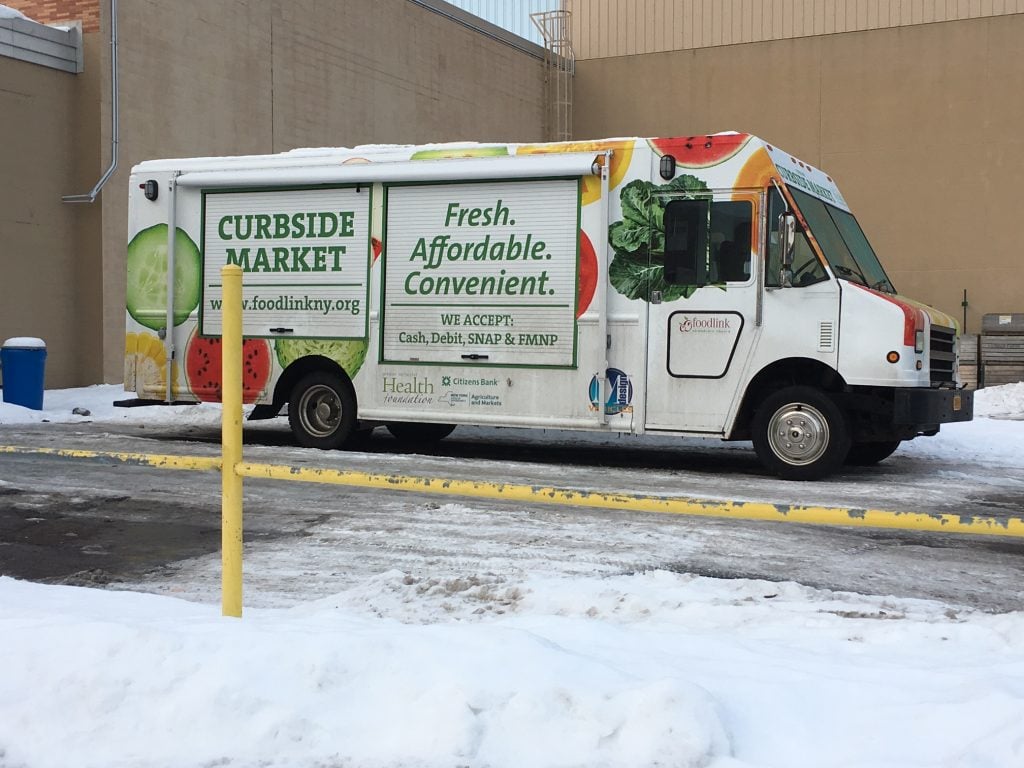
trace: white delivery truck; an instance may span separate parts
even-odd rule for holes
[[[949,316],[899,295],[834,181],[825,173],[749,134],[727,133],[704,136],[546,144],[393,146],[300,150],[275,155],[145,161],[133,168],[130,193],[125,386],[143,402],[217,401],[220,396],[221,268],[230,262],[243,268],[243,392],[255,418],[273,418],[285,408],[299,444],[334,449],[376,425],[409,442],[439,440],[459,423],[751,440],[764,466],[785,479],[817,479],[847,463],[872,465],[890,455],[903,440],[937,433],[942,423],[972,419],[972,394],[959,386],[957,323]]]

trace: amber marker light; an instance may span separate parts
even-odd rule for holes
[[[900,359],[900,354],[896,351],[891,351],[887,353],[886,358],[888,362],[893,364],[897,363]]]

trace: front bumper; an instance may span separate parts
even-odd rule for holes
[[[974,413],[973,402],[974,391],[963,389],[915,389],[895,389],[894,414],[894,423],[898,425],[932,426],[945,423],[971,421]]]

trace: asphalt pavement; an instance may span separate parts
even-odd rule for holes
[[[617,573],[660,568],[715,577],[797,581],[810,587],[936,599],[990,611],[1024,610],[1024,541],[1013,538],[844,528],[685,517],[465,499],[266,480],[246,480],[245,533],[247,563],[262,563],[260,589],[247,592],[247,600],[269,605],[289,604],[348,588],[370,575],[394,568],[469,574],[498,572],[510,578],[537,570],[554,573]],[[1010,482],[990,483],[981,471],[959,462],[923,461],[896,456],[874,468],[852,468],[831,480],[790,484],[765,474],[748,446],[705,441],[641,440],[463,427],[432,449],[410,452],[380,429],[356,451],[323,452],[295,447],[283,421],[245,425],[245,456],[248,461],[393,474],[523,483],[603,492],[648,494],[1007,518],[1024,510],[1024,471]],[[193,599],[210,600],[219,555],[220,481],[217,473],[159,469],[109,460],[6,453],[0,457],[0,574],[45,582],[170,591]],[[25,447],[218,456],[220,435],[215,427],[84,424],[5,425],[0,443]],[[291,577],[298,562],[309,572],[305,579]]]

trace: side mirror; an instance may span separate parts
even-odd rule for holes
[[[793,261],[796,232],[796,221],[795,216],[792,212],[788,211],[779,215],[778,225],[779,235],[779,243],[781,250],[781,264],[780,283],[782,287],[792,287],[792,272],[791,268]]]

